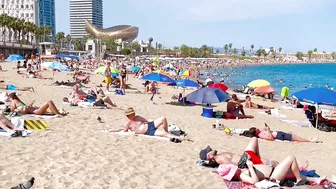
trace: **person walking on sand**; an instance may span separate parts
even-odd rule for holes
[[[111,63],[112,62],[107,62],[107,65],[104,73],[105,75],[106,90],[109,91],[109,88],[112,81],[111,74],[112,76],[111,71],[111,67],[110,69]]]

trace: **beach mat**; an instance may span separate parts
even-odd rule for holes
[[[154,136],[145,135],[141,134],[135,134],[135,132],[122,132],[124,131],[117,132],[113,132],[109,130],[104,130],[103,132],[111,134],[119,135],[130,136],[139,136],[149,138],[155,139],[168,141],[170,140],[169,138]]]
[[[48,125],[44,120],[24,120],[24,128],[28,130],[47,130],[45,129],[49,126]]]
[[[309,121],[305,121],[289,120],[281,120],[279,121],[285,122],[296,127],[303,127],[308,128],[312,126],[310,122]]]

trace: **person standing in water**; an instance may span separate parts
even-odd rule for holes
[[[107,65],[104,73],[105,75],[106,90],[109,91],[109,88],[112,81],[111,74],[112,76],[111,71],[111,67],[110,69],[111,63],[112,62],[107,62]]]

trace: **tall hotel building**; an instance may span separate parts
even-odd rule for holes
[[[12,17],[23,19],[28,22],[31,22],[38,26],[50,26],[52,30],[52,35],[55,36],[56,29],[55,20],[55,0],[0,0],[0,14],[6,14]]]
[[[85,29],[85,21],[86,19],[90,21],[95,25],[98,27],[103,28],[103,5],[102,0],[70,0],[70,33],[72,38],[75,39],[79,39],[83,37],[83,36],[88,34]]]

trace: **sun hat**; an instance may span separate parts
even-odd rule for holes
[[[135,114],[135,112],[133,108],[131,107],[127,108],[125,111],[125,115],[127,116],[133,114]]]
[[[206,147],[206,148],[200,151],[199,156],[200,154],[200,159],[203,160],[207,160],[207,154],[212,151],[213,151],[211,147],[209,146]]]
[[[235,174],[238,169],[238,166],[237,166],[233,164],[223,164],[219,165],[219,166],[217,170],[217,173],[224,179],[230,181],[231,181]]]

